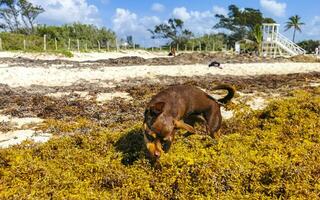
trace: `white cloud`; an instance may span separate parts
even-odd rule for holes
[[[126,36],[132,35],[135,42],[138,42],[143,45],[154,45],[163,40],[152,40],[151,35],[148,29],[153,29],[155,25],[162,23],[166,23],[167,20],[163,21],[156,16],[140,16],[130,10],[121,8],[117,8],[112,20],[113,28],[112,28],[117,34],[121,38],[126,38]],[[190,30],[197,35],[207,34],[211,33],[215,33],[218,31],[211,28],[217,23],[217,19],[215,17],[216,14],[227,14],[227,12],[224,8],[215,6],[210,10],[201,11],[193,10],[190,11],[183,7],[173,9],[172,16],[184,20],[184,27]]]
[[[140,23],[141,25],[146,27],[149,28],[161,23],[161,21],[158,17],[154,16],[148,17],[150,16],[145,16],[147,17],[144,17],[140,19]]]
[[[113,20],[113,29],[119,33],[122,34],[128,31],[136,31],[138,28],[137,20],[138,18],[136,14],[134,13],[132,13],[128,10],[120,8],[116,8],[116,13]]]
[[[148,29],[152,29],[157,24],[161,23],[161,21],[158,17],[154,16],[147,16],[139,18],[139,16],[135,13],[134,13],[129,10],[121,8],[117,8],[114,16],[112,21],[113,25],[113,29],[117,34],[119,36],[122,38],[126,38],[126,36],[132,35],[135,42],[140,42],[142,43],[152,37]],[[148,44],[152,43],[150,39]]]
[[[227,16],[228,15],[228,11],[224,8],[219,6],[213,6],[213,12],[216,14]]]
[[[285,4],[287,3],[282,3],[278,2],[275,0],[260,0],[260,4],[262,8],[266,10],[275,16],[280,17],[285,15],[287,5]]]
[[[213,6],[212,10],[202,11],[188,11],[185,7],[175,8],[172,13],[173,17],[181,18],[184,22],[185,28],[191,30],[194,34],[198,35],[214,33],[218,32],[212,28],[217,22],[217,18],[216,20],[215,16],[217,14],[227,15],[228,13],[226,9],[222,7],[214,6]]]
[[[110,2],[110,0],[101,0],[101,3],[106,5],[107,4],[111,3]]]
[[[165,10],[165,6],[159,3],[154,3],[151,8],[152,11],[159,12],[163,12]]]
[[[39,16],[39,22],[46,23],[51,22],[60,24],[62,23],[66,23],[79,22],[93,24],[97,25],[101,24],[101,18],[99,17],[99,13],[98,8],[94,5],[88,3],[87,0],[63,0],[65,1],[57,0],[45,0],[47,1],[39,0],[31,0],[29,1],[37,5],[41,5],[46,11]]]
[[[175,8],[173,11],[173,17],[180,19],[184,21],[188,20],[190,18],[190,14],[189,13],[185,7],[178,7],[180,8]]]

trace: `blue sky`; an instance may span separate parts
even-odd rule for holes
[[[218,31],[211,28],[217,21],[214,14],[228,14],[227,8],[230,4],[234,4],[241,8],[249,7],[259,9],[263,12],[264,16],[274,18],[281,26],[281,32],[292,39],[292,31],[283,32],[284,24],[290,16],[297,14],[302,17],[302,21],[306,23],[303,27],[303,32],[297,35],[296,40],[311,39],[316,39],[320,40],[320,0],[229,0],[165,0],[161,1],[147,0],[45,0],[29,0],[45,8],[46,12],[40,15],[38,20],[40,23],[53,24],[60,24],[78,22],[94,24],[100,26],[105,26],[115,31],[120,37],[124,38],[128,35],[132,35],[135,41],[147,45],[156,44],[160,41],[150,40],[150,34],[147,30],[155,25],[163,22],[172,17],[184,19],[186,28],[192,30],[197,36],[206,33],[214,33]]]

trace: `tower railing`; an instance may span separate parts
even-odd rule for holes
[[[281,48],[283,48],[288,51],[292,54],[295,55],[306,54],[306,51],[295,43],[283,35],[279,33],[274,33],[275,35],[274,37],[276,42],[283,47]]]
[[[279,24],[263,24],[262,28],[263,34],[263,43],[262,48],[265,55],[270,55],[275,57],[278,56],[293,56],[297,55],[306,54],[306,51],[295,43],[283,35],[279,33]]]

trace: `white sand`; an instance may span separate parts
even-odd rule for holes
[[[252,110],[260,110],[264,109],[267,105],[267,102],[265,98],[261,97],[258,96],[258,97],[253,98],[253,99],[245,104],[249,105]]]
[[[90,98],[89,93],[90,92],[84,91],[73,91],[75,92],[72,92],[76,94],[80,96],[78,97],[84,98],[88,98],[88,100]],[[89,95],[89,98],[88,97]]]
[[[232,110],[227,110],[223,107],[221,107],[221,114],[223,119],[229,119],[233,117],[234,113]]]
[[[72,68],[61,68],[53,67],[47,68],[33,67],[0,67],[0,83],[7,84],[12,87],[17,87],[21,86],[25,87],[33,85],[33,84],[47,86],[68,86],[78,82],[82,82],[83,80],[95,83],[99,83],[100,80],[119,81],[129,78],[142,77],[147,77],[154,78],[158,75],[179,76],[191,76],[211,74],[216,75],[250,76],[266,74],[278,74],[301,73],[311,72],[315,71],[320,72],[320,63],[252,63],[250,64],[226,64],[222,65],[223,69],[214,68],[210,68],[206,65],[186,65],[164,66],[138,66],[116,67],[106,67],[97,69],[85,68],[78,69]]]
[[[57,92],[53,93],[49,93],[44,96],[46,96],[55,98],[59,98],[70,95],[70,92]]]
[[[14,145],[19,144],[25,140],[33,140],[36,142],[44,142],[48,141],[51,137],[52,136],[51,134],[39,133],[39,134],[34,131],[36,130],[28,129],[26,130],[17,130],[11,131],[4,133],[0,132],[0,148],[6,148],[12,145]],[[0,122],[10,123],[9,124],[9,126],[11,126],[16,129],[23,129],[31,125],[35,125],[39,124],[43,122],[43,119],[37,118],[20,118],[4,115],[0,115]]]
[[[319,87],[320,85],[320,83],[310,83],[310,86],[313,87]]]
[[[275,98],[279,96],[280,95],[279,93],[275,93],[271,94],[261,92],[257,93],[243,93],[239,91],[237,91],[237,95],[238,93],[239,97],[235,99],[235,102],[240,103],[240,104],[243,103],[247,105],[253,110],[261,110],[265,108],[267,106],[270,99],[271,98]]]
[[[0,148],[7,148],[10,146],[18,144],[26,140],[32,140],[35,142],[46,142],[53,136],[50,134],[46,133],[42,133],[38,134],[33,130],[17,130],[15,131],[11,131],[3,134],[2,132],[0,135]]]
[[[5,122],[10,124],[14,126],[14,127],[21,128],[26,125],[38,124],[43,122],[43,119],[30,117],[24,118],[20,118],[4,115],[0,115],[0,122]]]
[[[80,61],[92,61],[104,59],[113,59],[123,57],[135,57],[133,56],[141,57],[145,59],[163,57],[168,57],[167,54],[169,53],[165,52],[150,52],[142,50],[138,50],[134,51],[127,50],[123,51],[116,52],[93,53],[83,53],[73,52],[74,56],[71,58],[66,58],[67,60]]]
[[[129,93],[123,92],[118,92],[118,91],[111,93],[98,93],[96,96],[90,95],[88,91],[74,91],[72,92],[61,92],[49,93],[44,96],[46,96],[56,98],[64,98],[69,95],[74,94],[78,95],[81,98],[85,98],[83,99],[89,100],[93,98],[99,103],[103,103],[111,100],[115,98],[121,98],[127,101],[133,100]],[[0,116],[0,122],[1,120],[1,114]]]
[[[129,101],[130,100],[133,98],[128,94],[130,93],[122,92],[115,92],[113,93],[99,93],[96,98],[96,101],[100,103],[101,103],[112,100],[114,98],[121,98]]]
[[[15,58],[19,57],[24,58],[34,59],[45,60],[51,60],[60,59],[74,61],[94,61],[104,59],[108,59],[112,58],[112,59],[129,56],[130,57],[136,56],[141,57],[146,59],[150,58],[163,57],[167,57],[168,52],[162,51],[164,52],[152,52],[141,50],[134,50],[136,51],[128,50],[122,50],[118,52],[96,52],[86,53],[72,52],[74,56],[70,58],[60,55],[45,53],[33,53],[17,52],[13,52],[1,51],[0,54],[0,58],[8,57]]]

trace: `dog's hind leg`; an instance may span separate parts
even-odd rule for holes
[[[207,122],[207,133],[210,134],[211,137],[217,139],[220,137],[219,128],[220,130],[222,118],[219,106],[217,107],[216,105],[212,105],[210,109],[209,110],[205,112],[205,116],[204,116]]]

